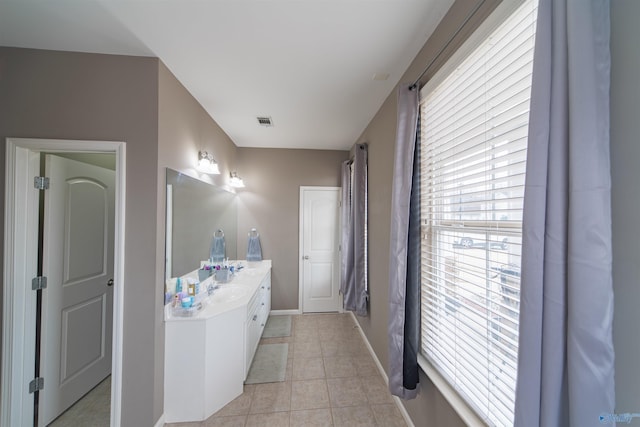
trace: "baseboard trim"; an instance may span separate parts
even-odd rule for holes
[[[281,315],[297,315],[302,314],[300,310],[294,309],[290,310],[271,310],[269,314],[272,315],[276,316]]]
[[[361,336],[379,371],[388,388],[388,377],[382,365],[372,347],[367,337],[356,318],[354,312],[350,312],[351,315],[359,331]],[[415,427],[415,426],[404,406],[402,403],[401,399],[396,396],[392,396],[396,405],[401,413],[408,427]]]
[[[164,419],[164,413],[163,413],[158,420],[154,426],[155,427],[164,427],[165,422]]]

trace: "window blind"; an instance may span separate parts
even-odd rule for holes
[[[489,425],[512,425],[513,421],[517,360],[522,216],[530,94],[537,1],[529,0],[511,14],[444,77],[440,77],[438,84],[425,87],[421,94],[421,212],[423,228],[421,310],[421,352]]]

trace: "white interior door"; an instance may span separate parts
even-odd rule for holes
[[[43,273],[48,279],[47,288],[43,291],[42,324],[41,375],[44,379],[44,388],[40,391],[39,426],[47,425],[82,396],[110,374],[112,353],[113,273],[115,171],[52,155],[46,155],[46,174],[50,179],[50,188],[45,193],[43,245]]]
[[[302,312],[330,312],[339,311],[341,304],[341,298],[339,291],[339,220],[340,188],[314,187],[301,187],[301,223],[300,227],[301,239],[301,275]]]

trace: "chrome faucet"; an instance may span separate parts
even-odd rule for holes
[[[213,285],[215,284],[209,284],[207,287],[207,293],[210,297],[214,292],[214,291],[220,287],[220,285],[219,284]]]

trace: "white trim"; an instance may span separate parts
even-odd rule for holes
[[[274,316],[285,315],[298,315],[302,314],[301,310],[297,309],[292,309],[288,310],[271,310],[269,314],[270,315]]]
[[[163,427],[165,423],[165,420],[164,413],[163,413],[155,424],[154,427]]]
[[[111,427],[120,426],[122,389],[123,307],[125,254],[126,146],[123,142],[8,138],[6,142],[5,231],[4,261],[3,328],[2,389],[0,426],[29,425],[33,414],[33,405],[27,391],[27,376],[33,377],[34,339],[24,339],[35,334],[35,295],[26,292],[27,285],[36,274],[37,246],[37,215],[38,192],[16,191],[29,188],[34,176],[39,173],[39,151],[54,152],[116,153],[116,182],[114,260],[114,289],[111,404]]]
[[[418,359],[418,364],[443,396],[448,402],[464,422],[469,426],[485,427],[486,423],[479,417],[474,409],[470,406],[438,371],[420,352],[417,357]]]
[[[35,336],[35,298],[27,298],[30,292],[28,284],[37,273],[37,257],[28,258],[27,254],[37,254],[38,210],[38,192],[24,191],[36,175],[32,172],[39,169],[39,157],[7,140],[6,155],[5,218],[3,310],[3,340],[1,414],[0,425],[4,426],[25,425],[22,420],[31,420],[33,416],[33,401],[28,392],[28,383],[33,377],[33,364],[25,360],[24,354],[35,354],[35,339],[24,341],[25,331],[30,330]],[[16,283],[26,284],[23,286],[11,286]]]
[[[298,309],[302,315],[303,311],[303,280],[304,282],[303,273],[303,262],[304,264],[303,255],[304,250],[303,229],[304,226],[303,221],[303,202],[304,204],[303,194],[304,190],[309,187],[301,186],[299,190],[299,226],[298,230],[299,238],[299,244],[298,265],[299,277],[298,290],[299,296]]]
[[[366,335],[362,329],[354,313],[355,312],[349,312],[358,329],[363,340],[378,369],[380,374],[384,380],[387,387],[389,383],[387,374],[378,358],[369,341]],[[402,403],[401,399],[396,396],[392,396],[395,403],[403,417],[408,427],[415,427],[413,421]]]

